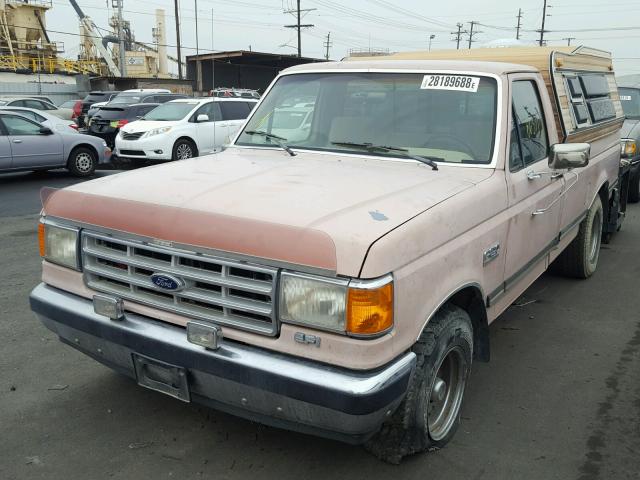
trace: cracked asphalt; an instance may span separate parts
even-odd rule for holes
[[[62,173],[0,175],[0,390],[0,479],[160,479],[164,478],[267,479],[418,479],[640,479],[640,295],[640,206],[631,205],[622,231],[602,250],[598,272],[586,282],[546,274],[531,286],[524,296],[491,326],[492,361],[487,364],[475,363],[463,408],[462,422],[454,441],[442,451],[407,458],[400,466],[384,465],[358,447],[267,427],[192,404],[187,404],[142,388],[62,343],[39,323],[28,307],[28,293],[39,281],[36,228],[40,203],[38,193],[41,186],[61,187],[78,181]]]

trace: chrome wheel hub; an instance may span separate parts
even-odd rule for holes
[[[187,144],[180,144],[177,148],[177,158],[181,160],[191,158],[193,155],[191,147]]]
[[[427,410],[427,421],[429,433],[432,439],[436,441],[443,439],[455,424],[462,401],[466,379],[466,371],[464,356],[461,348],[456,346],[449,350],[439,366],[430,392]]]
[[[75,164],[78,171],[85,173],[91,170],[93,162],[93,160],[90,154],[84,152],[77,155],[75,159]]]
[[[597,258],[599,251],[602,232],[602,216],[601,211],[598,211],[593,219],[591,235],[590,244],[589,262],[594,263]]]

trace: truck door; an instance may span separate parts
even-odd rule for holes
[[[59,133],[44,134],[40,132],[42,125],[17,115],[1,115],[1,120],[8,134],[8,138],[12,153],[12,168],[51,167],[64,165],[62,138]]]
[[[548,254],[558,241],[559,228],[564,180],[562,176],[553,176],[548,173],[549,131],[547,125],[554,125],[554,119],[548,99],[541,101],[545,86],[537,77],[525,74],[511,75],[511,99],[509,156],[505,165],[509,203],[509,224],[506,253],[505,276],[505,292],[518,284],[523,290],[536,276],[531,271],[541,273],[546,267]]]

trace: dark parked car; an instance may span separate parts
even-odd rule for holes
[[[640,81],[633,83],[624,83],[619,80],[619,93],[622,106],[626,117],[625,122],[621,131],[622,151],[622,158],[626,158],[630,161],[632,166],[628,196],[629,202],[636,202],[640,201]]]
[[[101,107],[92,119],[87,133],[103,138],[108,143],[109,147],[113,149],[116,137],[120,128],[128,123],[138,119],[157,107],[161,103],[140,103],[130,105],[109,103],[111,104]]]
[[[81,101],[79,112],[73,112],[77,115],[75,117],[79,127],[84,128],[87,122],[86,115],[92,105],[96,103],[108,102],[121,92],[117,91],[92,91]]]
[[[93,118],[99,110],[105,106],[123,106],[141,103],[161,104],[172,100],[179,99],[188,98],[188,96],[180,94],[152,92],[136,91],[124,91],[115,96],[108,104],[98,103],[91,106],[86,115],[86,123],[89,127]]]

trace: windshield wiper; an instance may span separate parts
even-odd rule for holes
[[[436,161],[444,162],[444,158],[432,156],[426,156],[410,154],[408,149],[394,146],[377,145],[367,142],[360,143],[354,142],[343,142],[331,142],[333,145],[358,148],[373,152],[379,151],[384,152],[396,152],[401,153],[404,157],[413,159],[432,167],[432,170],[439,170]]]
[[[287,139],[283,137],[274,134],[259,130],[249,130],[244,132],[245,134],[252,135],[259,135],[264,137],[270,140],[272,140],[277,144],[284,150],[292,156],[296,156],[296,153],[285,143]]]

